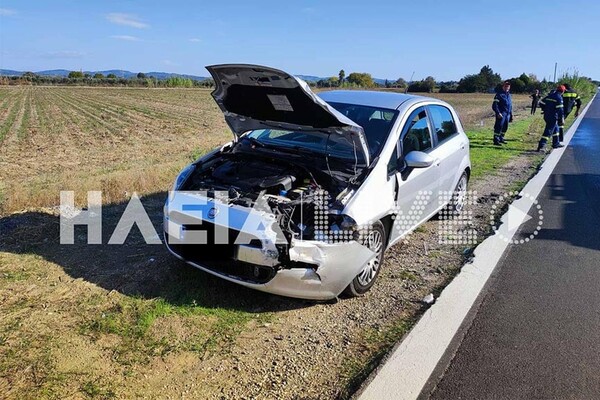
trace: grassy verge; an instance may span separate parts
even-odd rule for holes
[[[94,308],[94,312],[84,318],[79,332],[98,340],[103,335],[115,335],[121,339],[117,349],[117,361],[124,365],[148,362],[152,356],[163,356],[176,351],[193,351],[202,356],[217,348],[223,351],[251,320],[261,324],[271,319],[270,314],[257,314],[231,309],[201,307],[194,301],[182,305],[174,304],[161,298],[149,299],[130,297],[123,297],[109,307]],[[160,329],[154,329],[158,323]],[[94,303],[93,297],[89,302]]]
[[[504,165],[512,159],[520,155],[525,152],[531,152],[536,150],[538,142],[544,127],[543,120],[539,116],[534,117],[529,117],[511,124],[505,137],[509,144],[498,146],[493,145],[493,132],[488,129],[475,130],[467,132],[471,145],[472,178],[477,179],[495,173],[495,170]]]

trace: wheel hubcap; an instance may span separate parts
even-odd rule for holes
[[[369,284],[375,277],[380,266],[381,258],[381,254],[383,247],[383,238],[381,232],[374,230],[369,233],[366,242],[366,244],[369,249],[376,253],[375,257],[370,261],[366,265],[362,272],[358,276],[358,281],[361,285],[365,286]]]
[[[456,211],[461,212],[464,207],[465,200],[466,196],[467,186],[467,181],[466,177],[462,176],[458,184],[454,194],[455,198],[455,207]]]

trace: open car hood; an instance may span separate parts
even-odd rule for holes
[[[324,135],[335,134],[343,135],[354,144],[355,148],[363,153],[367,166],[370,162],[368,147],[363,128],[336,110],[312,92],[307,83],[283,71],[264,66],[240,64],[225,64],[206,67],[214,79],[216,88],[211,94],[224,114],[226,121],[237,136],[251,130],[272,128],[290,130],[307,130],[323,132]]]

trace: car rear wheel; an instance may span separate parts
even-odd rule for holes
[[[387,241],[386,233],[383,224],[378,221],[371,228],[367,234],[361,239],[362,243],[375,253],[375,257],[365,264],[364,268],[361,271],[352,281],[344,291],[347,296],[354,297],[363,295],[372,287],[380,271],[383,261],[385,248]]]

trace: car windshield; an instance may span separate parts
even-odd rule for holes
[[[364,157],[359,148],[355,148],[354,144],[343,136],[335,133],[329,134],[323,132],[313,131],[297,131],[270,129],[261,129],[250,132],[246,137],[258,141],[264,145],[273,146],[284,149],[288,149],[300,152],[304,150],[337,158],[359,162],[364,162]]]
[[[369,149],[369,152],[372,159],[376,157],[385,143],[398,114],[397,110],[360,105],[330,102],[330,105],[350,119],[360,125],[364,130]]]
[[[256,140],[265,145],[298,150],[305,150],[342,159],[359,162],[365,162],[361,151],[352,142],[342,135],[336,134],[329,134],[318,131],[296,131],[272,129],[261,129],[250,132],[246,137]],[[377,157],[388,136],[399,111],[393,110],[352,104],[330,103],[331,106],[361,126],[364,130],[371,158]]]

